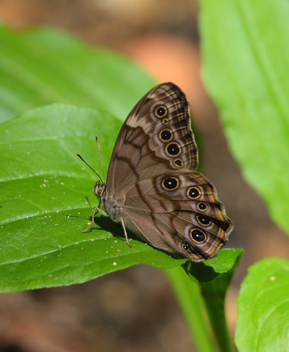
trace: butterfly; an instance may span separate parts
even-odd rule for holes
[[[224,207],[217,197],[216,189],[204,176],[196,171],[198,164],[198,151],[191,125],[190,109],[186,96],[179,87],[172,83],[163,83],[150,90],[136,105],[125,120],[117,138],[110,162],[107,177],[107,182],[98,181],[93,191],[106,211],[100,210],[100,205],[93,210],[92,223],[97,212],[108,217],[122,225],[127,243],[130,247],[126,228],[131,231],[140,238],[154,247],[174,255],[187,258],[194,262],[198,262],[212,258],[216,255],[220,247],[226,243],[233,228],[232,222],[226,214]]]

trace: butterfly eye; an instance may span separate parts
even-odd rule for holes
[[[201,202],[197,204],[197,207],[199,211],[206,211],[208,209],[208,205],[205,203]]]
[[[173,137],[173,134],[171,130],[169,129],[165,129],[160,132],[159,137],[162,142],[166,142],[170,141]]]
[[[160,106],[155,109],[155,113],[156,117],[161,118],[165,117],[166,116],[168,112],[166,107],[162,105],[163,106]]]
[[[187,192],[187,196],[191,199],[198,199],[201,195],[201,194],[200,190],[196,187],[190,187]],[[200,202],[199,204],[201,204]],[[204,204],[203,202],[202,204]]]
[[[177,189],[179,186],[179,180],[175,177],[170,177],[166,179],[162,182],[162,186],[165,190],[170,191]]]
[[[165,150],[167,154],[167,155],[172,156],[177,156],[181,153],[181,149],[180,145],[174,142],[173,143],[169,143],[166,147]]]
[[[193,241],[198,243],[199,244],[203,243],[205,242],[207,237],[205,233],[205,232],[201,231],[203,230],[197,229],[191,229],[190,234],[190,236]]]
[[[211,225],[211,222],[209,218],[203,215],[198,215],[197,218],[198,223],[201,225],[206,227]]]

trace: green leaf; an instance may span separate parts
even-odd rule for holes
[[[0,25],[0,46],[1,50],[0,61],[0,122],[10,119],[32,108],[52,103],[66,103],[99,108],[106,110],[123,120],[139,98],[155,85],[154,81],[134,64],[120,55],[104,49],[96,49],[89,47],[79,40],[59,30],[42,28],[20,33]]]
[[[218,277],[221,274],[227,273],[230,270],[238,263],[243,251],[241,248],[233,249],[227,249],[227,248],[220,251],[217,257],[200,263],[196,263],[188,261],[183,265],[184,269],[192,280],[196,280],[203,283],[206,283],[211,281]]]
[[[270,211],[272,218],[289,234],[289,219],[287,215],[289,211],[289,165],[288,161],[289,149],[289,77],[288,73],[289,61],[289,28],[288,24],[289,12],[289,3],[285,1],[267,0],[263,1],[239,0],[221,0],[217,1],[201,0],[201,14],[200,23],[204,64],[204,74],[207,85],[219,109],[232,152],[238,161],[246,178],[263,197]]]
[[[236,333],[236,344],[240,352],[244,351],[269,352],[273,351],[286,352],[289,350],[289,302],[288,298],[289,294],[289,261],[281,258],[267,258],[251,266],[247,275],[242,285],[240,295],[238,301],[238,321]]]

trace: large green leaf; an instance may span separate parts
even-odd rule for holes
[[[67,103],[90,107],[95,107],[107,110],[123,120],[141,95],[145,94],[154,84],[153,80],[130,61],[122,56],[104,49],[93,49],[74,37],[59,30],[40,28],[36,30],[21,33],[13,31],[0,25],[0,122],[10,119],[32,108],[52,103]]]
[[[124,243],[123,230],[108,219],[102,217],[97,220],[98,225],[89,233],[80,233],[87,225],[86,217],[91,215],[91,207],[99,204],[93,194],[92,189],[96,181],[96,175],[74,155],[79,152],[90,165],[100,167],[94,134],[98,134],[105,168],[107,168],[114,143],[121,124],[118,119],[103,111],[66,105],[54,105],[35,109],[18,118],[0,124],[0,152],[2,156],[0,174],[1,195],[0,222],[1,226],[0,247],[0,291],[13,291],[83,282],[109,272],[122,269],[139,263],[151,265],[161,268],[170,268],[184,264],[186,259],[174,259],[168,255],[156,250],[134,238],[131,242],[132,249]],[[218,263],[207,268],[212,271],[215,266],[217,273],[222,271]],[[228,271],[234,264],[234,260],[229,257]],[[236,256],[235,252],[227,250],[225,252],[232,252],[232,257]]]
[[[217,1],[201,0],[201,30],[205,81],[219,109],[231,149],[241,166],[246,178],[258,191],[266,201],[272,217],[289,234],[289,219],[287,215],[289,211],[289,165],[288,161],[289,149],[289,55],[289,28],[288,24],[289,12],[289,2],[272,0],[257,1],[247,0],[221,0]]]
[[[289,273],[289,261],[281,258],[268,258],[257,263],[250,268],[249,272],[242,285],[240,295],[238,301],[238,321],[236,333],[236,343],[240,352],[254,351],[255,352],[273,352],[271,351],[286,352],[289,350]]]

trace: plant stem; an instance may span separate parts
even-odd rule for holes
[[[215,352],[216,350],[214,344],[213,336],[207,315],[199,284],[196,282],[192,281],[181,267],[177,267],[172,269],[166,270],[166,272],[170,280],[178,300],[189,325],[194,342],[199,352]]]
[[[225,292],[223,289],[224,285],[219,283],[220,280],[223,281],[229,278],[226,272],[225,274],[220,275],[215,279],[207,283],[200,283],[201,292],[204,298],[212,328],[214,332],[214,336],[220,352],[232,352],[233,350],[232,342],[231,342],[228,330],[227,325],[225,314]]]

